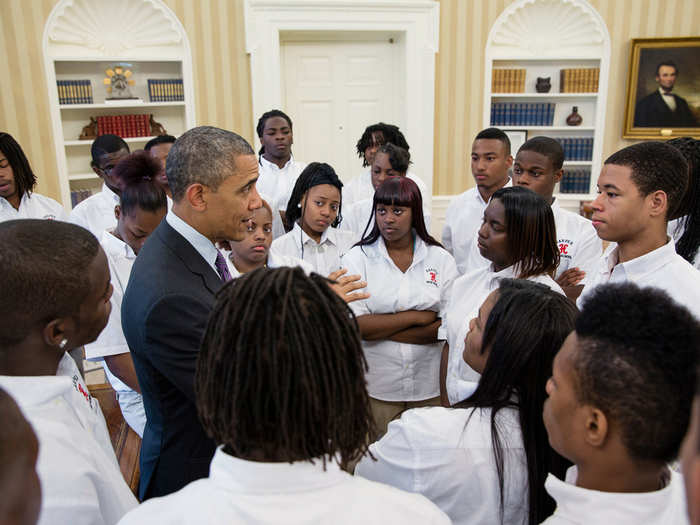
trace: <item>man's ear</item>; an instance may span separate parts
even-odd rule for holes
[[[564,172],[563,168],[554,172],[554,180],[555,184],[560,182],[562,179]]]
[[[599,409],[591,406],[586,406],[584,437],[585,442],[591,446],[597,448],[602,447],[605,443],[608,436],[609,427],[606,415]]]
[[[92,169],[98,176],[99,177],[103,179],[103,174],[102,170],[98,167],[96,166],[94,162],[91,162],[91,167]]]
[[[647,195],[646,199],[648,203],[650,215],[655,217],[658,216],[666,217],[668,212],[668,202],[667,195],[663,190],[658,190]]]
[[[506,158],[506,164],[507,168],[511,168],[513,164],[514,160],[513,156],[512,155],[508,155]]]
[[[115,205],[114,212],[115,217],[117,220],[117,222],[120,218],[121,213],[121,209],[120,205]]]
[[[194,210],[201,212],[205,211],[207,208],[207,197],[211,192],[209,188],[200,183],[193,183],[186,188],[184,196],[185,199]]]
[[[46,324],[43,330],[43,337],[46,345],[60,347],[60,343],[65,339],[68,339],[66,332],[70,323],[66,318],[58,318],[50,321]]]

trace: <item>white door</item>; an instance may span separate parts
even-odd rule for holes
[[[306,163],[317,161],[330,163],[344,182],[363,171],[362,164],[356,153],[356,144],[367,126],[381,121],[402,126],[403,91],[399,46],[387,37],[381,41],[328,41],[284,42],[281,47],[284,111],[288,113],[294,124],[294,140],[293,151],[295,158]]]

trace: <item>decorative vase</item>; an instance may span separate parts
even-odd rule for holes
[[[581,125],[582,121],[583,120],[581,116],[578,112],[578,107],[574,105],[572,112],[566,119],[566,124],[570,126],[577,126]]]
[[[543,77],[537,77],[536,90],[539,93],[548,93],[551,88],[551,83],[550,81],[551,77],[541,78]]]

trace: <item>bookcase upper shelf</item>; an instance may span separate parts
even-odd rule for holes
[[[126,100],[122,102],[96,103],[90,104],[63,104],[59,105],[61,110],[92,109],[126,108],[164,107],[169,106],[185,106],[185,101],[167,102],[149,102],[145,101],[139,102]]]

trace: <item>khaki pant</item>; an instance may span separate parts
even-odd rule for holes
[[[387,431],[389,422],[396,418],[404,411],[408,409],[429,406],[441,406],[439,396],[430,399],[415,401],[399,401],[395,402],[378,400],[370,397],[371,408],[376,427],[376,434],[373,441],[379,440]]]

